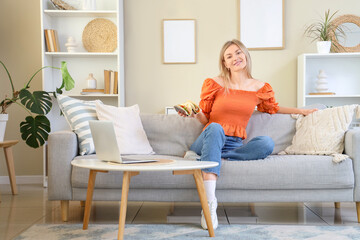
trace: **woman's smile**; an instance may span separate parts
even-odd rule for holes
[[[239,66],[242,62],[243,61],[239,60],[234,63],[235,66]]]

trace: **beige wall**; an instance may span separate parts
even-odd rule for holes
[[[125,29],[126,97],[126,104],[130,105],[138,103],[142,112],[151,112],[162,113],[165,106],[170,106],[191,99],[198,102],[202,83],[207,77],[212,77],[218,74],[218,56],[221,46],[225,41],[237,37],[237,0],[132,0],[125,2]],[[335,0],[285,0],[285,50],[251,51],[253,66],[253,77],[270,83],[275,90],[277,101],[283,106],[296,107],[296,98],[297,56],[306,52],[316,52],[315,45],[303,37],[304,26],[323,15],[325,10],[329,9],[333,11],[340,10],[339,14],[353,14],[360,15],[360,1],[356,0],[339,1]],[[191,18],[196,19],[197,35],[197,64],[180,64],[170,65],[162,64],[161,59],[162,48],[161,41],[161,21],[165,18]]]
[[[237,0],[125,0],[125,37],[126,105],[139,104],[142,112],[157,113],[163,113],[164,106],[171,106],[189,99],[199,101],[200,88],[204,79],[218,74],[218,53],[223,43],[227,40],[237,37]],[[251,51],[253,63],[253,77],[270,83],[275,90],[277,99],[280,105],[294,107],[296,103],[296,59],[299,54],[304,53],[315,52],[315,45],[303,37],[304,25],[313,22],[328,9],[334,10],[340,10],[339,15],[346,14],[354,14],[360,16],[360,1],[356,0],[285,0],[285,50]],[[25,1],[0,0],[0,59],[6,62],[18,86],[22,86],[29,74],[41,66],[40,43],[40,35],[39,0]],[[180,64],[164,65],[161,61],[161,24],[163,18],[172,19],[190,18],[196,20],[197,47],[197,64]],[[42,171],[42,151],[30,149],[22,142],[15,147],[16,175],[40,175]],[[18,127],[25,113],[18,107],[11,107],[9,112],[11,119],[6,135],[6,139],[20,139]],[[0,95],[2,98],[9,89],[5,74],[0,70]],[[0,154],[0,175],[8,175],[4,169],[4,157]],[[40,88],[40,78],[31,87]]]
[[[25,0],[18,1],[6,0],[0,0],[0,60],[4,62],[9,70],[15,86],[16,90],[22,88],[27,81],[36,70],[41,67],[40,18],[40,2],[36,0],[27,1]],[[14,147],[15,171],[16,175],[42,175],[42,149],[32,149],[26,145],[22,140]],[[27,112],[20,107],[13,105],[8,109],[9,119],[6,132],[5,139],[21,139],[19,127],[20,122],[24,120]],[[6,95],[11,96],[11,88],[6,74],[2,67],[0,69],[0,102]],[[0,152],[0,175],[7,175],[4,155],[2,149]],[[33,80],[31,85],[32,89],[41,89],[41,77]]]

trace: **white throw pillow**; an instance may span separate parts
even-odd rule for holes
[[[78,138],[79,146],[79,151],[80,155],[84,155],[91,154],[95,153],[95,149],[89,125],[88,120],[98,120],[96,113],[95,103],[103,104],[100,100],[90,101],[85,101],[62,95],[58,95],[57,98],[59,106],[64,115],[66,120],[71,128],[76,134]]]
[[[140,114],[139,105],[134,105],[130,107],[117,107],[101,104],[96,104],[96,109],[97,115],[99,120],[105,120],[113,122],[118,145],[121,154],[154,154],[153,150],[148,140],[141,121]]]
[[[339,107],[329,108],[317,111],[307,116],[299,115],[293,115],[297,118],[296,125],[296,132],[291,145],[278,154],[294,154],[317,155],[334,155],[333,161],[339,162],[347,158],[349,156],[342,155],[344,148],[344,139],[345,133],[353,119],[354,111],[359,105],[346,105]]]

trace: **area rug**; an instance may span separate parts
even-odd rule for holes
[[[215,231],[215,238],[211,239],[242,240],[340,240],[360,240],[360,227],[354,226],[316,226],[294,225],[220,225]],[[45,225],[35,225],[28,229],[15,239],[18,240],[28,239],[47,240],[57,240],[74,239],[78,240],[87,239],[117,239],[118,225],[112,224],[90,224],[88,230],[82,230],[82,225],[78,224],[55,224],[53,225],[47,224]],[[208,231],[202,229],[199,225],[185,224],[129,224],[125,226],[125,232],[124,239],[129,239],[133,240],[142,239],[176,239],[180,240],[209,239]]]

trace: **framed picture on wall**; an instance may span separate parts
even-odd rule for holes
[[[163,63],[167,64],[186,63],[196,63],[196,23],[195,19],[163,19]]]
[[[250,50],[282,49],[284,49],[284,0],[238,0],[238,39]]]

